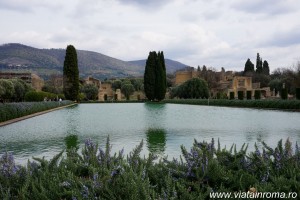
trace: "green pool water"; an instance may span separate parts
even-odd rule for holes
[[[134,103],[110,104],[81,104],[52,112],[2,127],[0,127],[0,155],[5,151],[12,151],[18,163],[25,163],[34,156],[39,157],[51,158],[56,154],[67,147],[68,141],[76,142],[81,148],[85,140],[89,138],[98,143],[100,147],[104,147],[108,135],[109,135],[113,151],[118,151],[124,148],[125,153],[128,153],[143,140],[144,146],[142,154],[146,155],[150,152],[170,158],[174,157],[178,158],[181,152],[179,147],[183,145],[190,148],[195,138],[200,141],[204,140],[209,141],[213,138],[217,141],[219,139],[222,147],[229,147],[234,143],[239,148],[244,143],[249,143],[249,150],[253,149],[255,142],[260,148],[262,140],[271,146],[275,146],[280,139],[286,140],[289,137],[294,145],[296,141],[300,144],[300,113],[296,112],[290,112],[237,108],[220,107],[189,105],[163,104]]]

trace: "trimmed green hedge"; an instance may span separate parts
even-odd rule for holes
[[[254,100],[243,101],[237,100],[214,99],[210,99],[209,104],[211,106],[217,106],[238,107],[256,108],[277,109],[281,109],[300,110],[300,101],[296,100],[287,100],[289,101],[279,99],[279,100],[268,99]],[[204,99],[170,99],[168,100],[164,100],[161,102],[166,103],[184,104],[201,105],[208,105],[208,101]]]
[[[68,105],[74,103],[71,101],[66,101],[56,102],[53,101],[49,102],[26,102],[14,103],[10,103],[0,104],[0,122],[2,122],[16,118],[24,116],[43,111],[62,106]]]
[[[25,101],[29,102],[33,102],[44,101],[45,99],[49,100],[49,99],[53,100],[57,98],[57,97],[63,99],[64,99],[64,95],[62,94],[57,94],[51,93],[40,91],[30,91],[25,94]]]

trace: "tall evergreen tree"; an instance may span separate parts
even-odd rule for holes
[[[77,100],[79,92],[79,76],[78,63],[76,50],[74,46],[70,45],[68,45],[66,50],[65,61],[64,59],[63,78],[63,91],[66,99],[73,100]]]
[[[146,97],[150,100],[154,100],[155,98],[155,76],[156,56],[156,52],[150,52],[146,62],[145,70],[144,75],[144,89]]]
[[[249,72],[254,72],[254,65],[249,58],[248,58],[245,64],[244,73]]]
[[[263,63],[263,67],[262,68],[263,74],[268,75],[270,74],[270,71],[268,62],[265,60]]]
[[[200,66],[198,65],[197,71],[200,72],[201,72]]]
[[[256,66],[256,72],[258,73],[262,73],[262,59],[260,57],[259,53],[257,53]]]
[[[165,98],[166,88],[166,70],[164,57],[163,52],[158,52],[158,54],[155,52],[150,52],[148,58],[146,62],[144,77],[144,89],[146,96],[149,100],[157,100],[159,101]]]
[[[167,82],[166,81],[166,69],[164,55],[162,51],[158,53],[157,63],[157,67],[158,67],[156,76],[157,88],[156,99],[159,100],[159,101],[164,99],[165,98]]]

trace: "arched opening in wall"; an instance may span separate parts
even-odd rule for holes
[[[118,100],[118,95],[116,94],[114,94],[114,100]]]
[[[265,98],[266,98],[267,94],[266,90],[261,90],[261,96]]]
[[[104,94],[104,101],[107,101],[108,97],[107,94]]]
[[[137,99],[139,102],[141,98],[139,94],[137,95]]]

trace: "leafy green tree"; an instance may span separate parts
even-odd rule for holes
[[[271,79],[270,76],[269,76],[262,74],[256,73],[254,74],[253,74],[252,78],[252,82],[255,83],[259,82],[261,87],[266,87],[268,86]]]
[[[78,63],[76,50],[74,46],[70,45],[68,45],[66,50],[65,61],[64,59],[63,78],[63,91],[66,99],[73,100],[77,100],[77,99],[79,92],[79,76]]]
[[[121,80],[115,80],[112,84],[112,88],[115,92],[117,89],[121,89],[122,84]]]
[[[272,91],[275,89],[275,95],[281,90],[282,86],[282,81],[280,79],[276,78],[270,81],[268,86],[269,86]]]
[[[133,94],[135,90],[134,91],[134,86],[129,82],[131,81],[127,82],[126,81],[122,83],[121,91],[125,96],[128,101],[130,99],[130,95],[131,95]]]
[[[58,94],[62,94],[63,92],[63,84],[61,80],[61,75],[55,74],[51,74],[49,78],[45,83],[42,89],[42,91]]]
[[[130,79],[131,82],[134,87],[135,91],[142,91],[143,89],[143,79],[139,78],[138,79],[136,78],[132,79]]]
[[[270,75],[270,71],[268,62],[265,60],[263,63],[262,71],[264,75]]]
[[[198,78],[194,78],[185,82],[179,86],[178,87],[176,91],[174,91],[179,98],[208,98],[209,96],[209,91],[207,83],[205,80]]]
[[[0,94],[1,94],[0,98],[4,100],[4,101],[8,101],[12,99],[14,95],[15,91],[14,90],[14,86],[11,80],[4,79],[0,79],[0,85],[2,89],[2,92]]]
[[[81,92],[83,92],[84,93],[87,100],[96,100],[98,95],[98,87],[93,84],[88,84],[84,85]]]
[[[23,82],[25,82],[20,79],[12,79],[11,82],[13,83],[14,89],[14,93],[13,97],[14,101],[19,101],[23,100],[26,93],[27,92],[25,87],[23,83]]]
[[[3,100],[3,95],[4,97],[5,91],[6,89],[4,87],[1,83],[1,79],[0,81],[0,100]]]
[[[256,66],[256,73],[262,73],[263,72],[262,65],[262,59],[260,57],[259,53],[257,53]]]
[[[245,64],[244,73],[244,74],[248,72],[254,72],[254,65],[249,58],[248,58]]]

